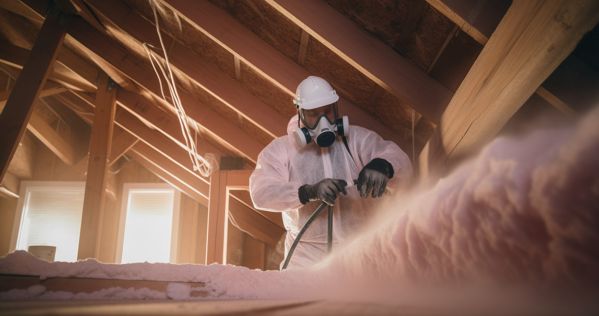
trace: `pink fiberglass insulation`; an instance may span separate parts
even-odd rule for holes
[[[577,126],[535,130],[524,137],[498,138],[486,146],[476,158],[465,163],[430,189],[393,198],[377,225],[337,252],[320,268],[345,275],[362,276],[371,280],[377,277],[390,282],[400,281],[405,284],[524,284],[539,287],[572,287],[599,288],[599,123],[599,107],[585,116]]]

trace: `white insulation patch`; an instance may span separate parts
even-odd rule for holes
[[[48,299],[172,299],[178,300],[189,299],[257,299],[300,298],[308,294],[303,289],[311,287],[310,278],[300,271],[269,271],[251,270],[244,267],[214,264],[210,265],[186,265],[154,263],[106,264],[90,259],[73,263],[63,262],[48,262],[37,259],[25,251],[17,251],[0,259],[0,274],[39,275],[42,280],[47,278],[62,277],[134,280],[169,281],[165,292],[142,288],[123,288],[115,287],[91,293],[48,292],[41,284],[25,289],[0,292],[0,300],[33,298]],[[209,294],[205,297],[193,297],[189,294],[195,290],[201,290]],[[204,282],[206,287],[199,289],[183,282]]]

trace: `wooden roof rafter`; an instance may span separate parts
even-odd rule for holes
[[[196,1],[192,2],[176,0],[167,0],[161,2],[183,19],[242,61],[274,85],[292,98],[294,96],[297,85],[311,73],[307,70],[266,43],[251,31],[245,27],[224,11],[207,1]],[[352,123],[370,128],[378,133],[383,137],[401,144],[405,139],[386,126],[382,125],[379,120],[350,101],[342,97],[341,102],[342,111],[350,117]]]
[[[63,135],[59,134],[45,116],[41,114],[40,107],[44,106],[42,98],[51,96],[67,90],[63,87],[57,85],[48,79],[45,86],[47,87],[40,91],[38,99],[34,101],[32,112],[27,125],[27,129],[63,162],[68,165],[73,165],[75,161],[76,152],[70,141]],[[3,68],[7,66],[0,66],[1,69],[11,78],[16,78],[18,74],[17,70]],[[5,105],[0,103],[0,113]]]
[[[80,17],[73,17],[72,24],[68,31],[79,47],[95,60],[103,60],[100,66],[109,68],[108,74],[116,72],[131,79],[149,91],[157,98],[161,98],[157,81],[153,80],[154,72],[144,61],[140,61],[114,42],[110,37],[97,31]],[[206,106],[195,106],[188,109],[187,113],[193,120],[197,122],[211,135],[230,148],[234,149],[236,153],[255,163],[259,152],[263,145],[247,135],[247,133]],[[184,104],[193,104],[197,102],[189,92],[180,91],[180,95]],[[25,1],[30,8],[39,13],[43,10],[43,5],[34,1]]]
[[[115,133],[127,137],[132,144],[127,154],[132,156],[149,170],[164,180],[199,202],[207,205],[208,182],[187,167],[189,160],[184,150],[176,146],[170,146],[171,142],[161,138],[160,134],[146,126],[122,108],[118,108],[115,117],[116,128]],[[92,113],[92,106],[87,99],[64,95],[66,96],[57,96],[57,100],[70,108],[86,122],[91,125]],[[163,144],[156,148],[154,144]]]
[[[485,46],[444,112],[438,130],[428,142],[420,155],[420,166],[422,175],[433,179],[443,173],[456,162],[477,150],[496,135],[504,125],[560,63],[571,53],[584,34],[593,28],[599,20],[599,2],[591,0],[573,2],[566,0],[547,2],[540,0],[514,2]]]
[[[213,64],[206,62],[197,54],[169,35],[163,32],[164,43],[169,47],[168,51],[170,63],[197,84],[197,85],[261,129],[273,138],[286,134],[286,129],[279,122],[287,120],[282,115],[258,99],[234,80],[225,74]],[[156,47],[160,46],[157,40],[155,26],[119,1],[110,2],[102,1],[91,1],[91,4],[104,19],[108,20],[137,41],[140,46],[144,43],[148,43]]]
[[[188,174],[194,177],[194,185],[201,192],[207,191],[209,183],[208,179],[201,177],[198,173],[194,172],[186,150],[178,146],[156,130],[146,125],[138,118],[123,108],[119,107],[115,116],[115,122],[119,128],[117,132],[125,132],[137,138],[148,147],[164,156],[173,163],[177,165]],[[78,112],[89,113],[92,106],[87,96],[73,94],[69,95],[59,96],[58,99],[62,102]],[[140,148],[136,143],[133,147]]]
[[[157,146],[162,149],[162,152],[167,152],[178,157],[176,161],[180,165],[185,167],[191,170],[189,158],[185,156],[186,148],[179,130],[174,113],[160,109],[152,105],[141,96],[126,90],[120,89],[117,98],[119,106],[116,113],[129,112],[117,116],[117,123],[120,123],[123,117],[127,116],[129,120],[124,122],[123,125],[128,126],[140,126],[151,132],[140,132],[139,127],[137,131],[147,136],[143,139],[152,146]],[[90,107],[94,107],[93,96],[82,93],[69,93],[57,96],[63,104],[72,105],[77,103],[79,99],[83,100]],[[199,154],[213,153],[218,156],[222,155],[222,151],[209,143],[200,139]],[[18,66],[20,58],[10,55],[0,55],[0,58],[4,59]],[[18,52],[18,56],[26,55],[26,50],[22,49],[18,50],[15,48],[10,51]],[[69,66],[72,62],[72,58],[64,61]],[[91,114],[90,108],[81,110]],[[48,147],[52,149],[58,146],[49,144]],[[75,61],[76,64],[81,64],[81,61]],[[86,80],[93,80],[93,78],[86,78]],[[136,123],[138,119],[144,121]],[[88,72],[88,76],[94,72]],[[60,157],[63,155],[56,154]]]
[[[62,44],[66,33],[67,25],[58,10],[52,9],[49,13],[38,35],[29,57],[7,101],[5,108],[0,115],[0,125],[5,130],[0,136],[0,179],[4,176],[20,140],[26,128],[33,109],[33,104],[42,89],[51,70],[59,48]]]
[[[471,22],[469,18],[463,16],[463,12],[458,12],[458,10],[453,7],[460,3],[456,2],[448,2],[444,0],[426,0],[429,4],[448,18],[458,27],[480,44],[484,46],[488,41],[491,34],[488,26],[487,30],[481,30],[478,26]],[[575,113],[574,109],[569,105],[554,94],[542,86],[539,86],[535,93],[538,95],[559,111],[565,114],[570,115]],[[485,17],[487,21],[492,21],[499,20],[497,16],[498,12],[491,7],[477,8],[485,12],[476,12]],[[464,2],[463,6],[468,6]]]
[[[336,11],[323,1],[266,0],[269,5],[292,21],[298,26],[374,82],[413,108],[419,113],[433,122],[438,122],[441,114],[451,97],[451,92],[392,49],[365,32],[346,17]]]

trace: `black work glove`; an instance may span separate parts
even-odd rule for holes
[[[337,197],[338,193],[347,194],[345,188],[347,185],[346,181],[340,179],[336,179],[326,178],[312,185],[307,184],[300,187],[298,191],[299,198],[301,203],[305,205],[308,201],[315,200],[320,200],[330,205],[333,205]]]
[[[374,198],[382,196],[385,191],[386,186],[389,179],[392,178],[394,173],[393,168],[389,162],[380,158],[376,158],[371,161],[360,171],[357,183],[357,187],[362,198],[368,197],[370,195]]]

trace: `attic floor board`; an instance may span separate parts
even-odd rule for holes
[[[406,307],[344,302],[319,301],[257,300],[221,300],[217,301],[109,301],[38,301],[0,302],[0,315],[163,315],[298,315],[440,315],[439,311],[433,312],[431,310]]]

